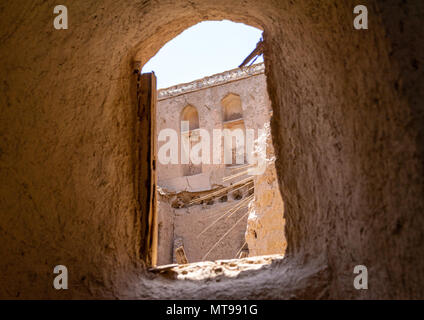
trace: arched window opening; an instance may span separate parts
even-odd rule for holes
[[[199,129],[199,116],[196,108],[190,105],[187,105],[183,110],[181,117],[181,122],[186,121],[190,124],[188,124],[188,128],[182,128],[181,129],[183,133],[188,129],[189,131],[193,131],[194,130]]]
[[[189,156],[191,151],[196,144],[200,143],[199,128],[199,117],[197,109],[193,106],[189,105],[183,109],[181,116],[181,138],[186,140],[189,147],[187,150],[186,156],[188,159],[188,164],[184,164],[182,168],[184,176],[190,176],[202,173],[202,168],[201,164],[194,164]]]
[[[226,165],[229,166],[241,165],[245,164],[247,159],[245,149],[245,133],[246,133],[240,96],[236,94],[230,93],[221,100],[223,120],[223,128],[229,130],[230,138],[224,144],[224,155],[227,151],[231,156],[231,164],[226,161]],[[242,137],[237,138],[237,134],[241,133]]]
[[[226,122],[230,121],[239,120],[243,118],[243,114],[242,109],[240,96],[232,93],[230,93],[225,97],[221,100],[223,111],[223,121]]]

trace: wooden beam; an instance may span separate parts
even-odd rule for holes
[[[156,81],[155,73],[145,73],[138,76],[137,91],[137,124],[136,133],[137,137],[136,164],[136,186],[138,204],[141,220],[141,238],[140,253],[144,260],[148,266],[155,266],[157,259],[157,212],[156,203],[157,199],[156,188],[156,107],[157,100]]]
[[[257,44],[256,48],[254,49],[242,63],[239,67],[240,68],[248,64],[251,60],[260,55],[263,53],[263,40],[260,40]]]

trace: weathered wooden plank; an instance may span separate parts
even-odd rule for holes
[[[136,157],[136,174],[137,194],[140,210],[140,217],[141,236],[140,253],[147,265],[152,266],[156,265],[157,257],[157,234],[156,183],[156,105],[157,101],[156,80],[154,73],[147,73],[138,75],[137,84],[137,123],[136,134],[137,138]]]

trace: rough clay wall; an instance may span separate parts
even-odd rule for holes
[[[215,203],[212,205],[198,205],[175,210],[175,227],[174,231],[175,237],[181,237],[183,240],[184,248],[189,262],[196,262],[206,260],[229,259],[234,259],[244,243],[244,235],[246,230],[247,220],[247,204],[230,216],[217,220],[225,213],[243,200],[235,200],[228,196],[228,201],[223,203]],[[210,251],[205,259],[202,258]],[[220,241],[219,241],[225,234],[228,234]],[[215,246],[218,241],[220,242]]]
[[[213,129],[223,129],[223,121],[221,100],[231,93],[235,94],[240,96],[243,113],[243,118],[246,129],[252,129],[256,131],[262,129],[264,123],[269,121],[270,102],[268,97],[266,83],[266,78],[264,74],[259,74],[250,77],[188,93],[158,101],[157,116],[157,124],[158,134],[161,130],[168,129],[174,129],[180,136],[180,123],[182,110],[188,105],[194,106],[197,110],[199,115],[199,127],[208,131],[213,138]],[[157,167],[158,179],[158,185],[169,191],[197,191],[210,189],[216,186],[226,184],[223,180],[224,176],[228,173],[225,164],[217,165],[212,163],[212,158],[210,164],[202,164],[202,174],[200,175],[183,177],[182,164],[163,164],[159,162]],[[167,142],[158,142],[158,151],[161,147]],[[211,139],[211,149],[212,147],[212,138]]]
[[[155,1],[64,1],[70,12],[70,30],[58,32],[52,28],[54,1],[26,1],[0,3],[0,105],[0,251],[1,297],[16,298],[111,298],[115,297],[160,298],[424,298],[423,183],[423,97],[423,28],[424,1],[360,1],[369,8],[369,31],[356,31],[352,27],[354,0],[344,1],[165,0]],[[139,217],[135,213],[133,172],[134,110],[130,95],[131,61],[135,58],[146,62],[161,46],[188,27],[203,20],[223,18],[263,27],[264,31],[268,89],[274,112],[272,128],[279,182],[286,209],[288,252],[284,260],[274,263],[269,269],[247,273],[217,282],[168,281],[143,272],[138,259]],[[70,290],[59,292],[52,288],[53,266],[66,264],[70,272]],[[364,263],[369,269],[369,290],[358,292],[352,288],[353,266]]]
[[[220,203],[219,197],[215,197],[214,204],[206,204],[191,206],[187,208],[175,209],[162,203],[158,208],[161,232],[159,238],[158,265],[169,263],[173,262],[168,249],[176,238],[182,238],[186,255],[189,262],[201,261],[207,253],[206,260],[229,259],[235,258],[245,241],[247,214],[247,201],[240,210],[232,213],[230,218],[220,218],[241,203],[232,198],[231,191],[227,194],[223,193],[219,196],[227,195],[228,202]],[[271,108],[266,86],[266,78],[264,74],[258,74],[249,77],[164,99],[158,101],[157,114],[157,123],[158,133],[165,129],[174,129],[180,136],[180,117],[183,110],[187,105],[195,106],[199,115],[199,127],[209,131],[211,138],[213,129],[223,129],[222,99],[231,93],[240,96],[244,122],[247,129],[254,129],[256,134],[259,129],[263,129],[264,123],[269,123],[269,115]],[[200,174],[189,176],[183,176],[182,164],[163,164],[159,161],[157,166],[158,184],[162,189],[171,192],[215,190],[216,186],[227,186],[249,178],[247,174],[224,181],[224,178],[240,172],[244,169],[229,168],[224,165],[204,164]],[[174,229],[172,238],[169,237],[169,230],[165,231],[163,227],[169,225],[169,221],[163,221],[161,217],[172,216]],[[161,146],[167,142],[158,142],[158,151]],[[202,233],[209,225],[210,227],[206,232]],[[169,203],[174,198],[169,197]]]
[[[264,173],[253,177],[254,181],[254,201],[250,202],[245,239],[249,249],[249,257],[274,254],[284,254],[287,246],[284,232],[285,228],[284,209],[284,205],[279,188],[276,171],[274,163],[274,157],[275,153],[272,144],[272,140],[271,133],[269,129],[269,123],[266,124],[266,133],[260,137],[260,142],[267,145],[266,150],[262,149],[258,150],[267,161]]]
[[[230,259],[236,258],[236,255],[244,244],[247,221],[247,208],[248,203],[246,200],[247,195],[246,188],[244,188],[244,198],[237,200],[233,199],[232,193],[228,193],[226,201],[220,201],[221,197],[216,197],[212,202],[206,201],[202,204],[193,205],[185,208],[174,209],[171,205],[173,197],[162,195],[158,195],[158,217],[159,229],[158,255],[157,266],[175,263],[174,248],[175,239],[181,239],[189,263],[201,261],[206,254],[205,260]],[[231,215],[223,216],[236,206],[243,203],[245,204]]]
[[[157,265],[161,265],[170,264],[173,262],[173,254],[174,232],[174,212],[171,206],[167,197],[160,194],[161,193],[159,190],[158,195],[157,209],[158,215],[158,246],[157,261]]]

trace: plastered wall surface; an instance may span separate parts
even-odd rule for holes
[[[238,201],[231,200],[228,202],[215,204],[209,207],[205,206],[198,206],[176,210],[174,233],[184,239],[184,245],[189,263],[207,260],[230,259],[236,258],[238,252],[244,244],[244,236],[247,224],[247,206],[245,206],[230,216],[229,214],[218,221],[208,229],[206,229],[227,211],[231,209]],[[222,237],[228,232],[228,236]],[[219,244],[215,245],[219,240]]]
[[[268,97],[263,63],[242,69],[230,70],[185,84],[180,84],[170,88],[163,89],[158,91],[157,125],[159,138],[166,130],[172,129],[181,137],[182,131],[180,122],[187,107],[195,108],[199,119],[199,128],[208,132],[211,139],[210,143],[211,153],[210,164],[202,163],[198,174],[184,175],[184,164],[165,163],[159,158],[157,167],[159,188],[165,196],[160,199],[159,214],[160,223],[158,265],[174,263],[175,257],[169,247],[179,238],[182,244],[189,262],[196,262],[204,260],[231,259],[237,258],[244,247],[247,249],[245,237],[250,200],[246,198],[255,191],[258,200],[262,198],[262,186],[257,189],[252,180],[256,177],[246,174],[248,168],[244,165],[226,166],[223,161],[218,165],[212,162],[214,138],[213,130],[226,128],[225,107],[224,100],[232,95],[239,99],[242,112],[240,116],[243,122],[243,127],[254,132],[254,140],[265,131],[265,126],[269,124],[271,105]],[[274,185],[276,202],[280,199],[281,204],[268,209],[266,203],[256,205],[256,213],[264,218],[256,219],[247,234],[254,234],[256,229],[261,229],[259,239],[251,240],[251,244],[256,243],[253,256],[275,253],[284,253],[284,237],[282,204],[276,181]],[[182,192],[193,198],[193,205],[187,200],[178,205],[176,199]],[[263,234],[271,230],[276,236],[269,235],[261,250],[255,249],[264,238]],[[158,151],[169,145],[169,136],[166,141],[158,141]],[[242,188],[236,184],[246,180],[250,183]],[[221,159],[223,160],[224,141],[221,137]],[[272,140],[262,142],[270,145],[264,149],[272,150]],[[181,155],[181,142],[173,144]],[[271,163],[268,171],[273,171],[275,180],[275,167]],[[218,191],[223,187],[235,186],[226,191]],[[196,201],[195,196],[205,200]],[[239,194],[241,199],[235,199]],[[208,192],[212,197],[207,198]]]
[[[285,237],[284,203],[281,197],[274,164],[275,158],[275,152],[272,145],[272,139],[268,124],[267,122],[263,136],[258,140],[266,144],[266,149],[259,149],[259,152],[264,152],[266,159],[266,166],[263,174],[253,176],[254,190],[254,199],[249,205],[248,210],[249,212],[245,237],[248,248],[248,255],[251,257],[255,256],[277,254],[284,255],[287,245]]]
[[[27,1],[0,3],[0,238],[0,298],[258,298],[289,299],[314,298],[424,298],[423,201],[423,31],[421,27],[424,3],[417,1],[361,1],[369,9],[369,30],[356,31],[352,26],[354,1],[226,1],[222,0],[166,1],[65,1],[71,18],[68,31],[58,31],[53,28],[54,1]],[[135,210],[133,159],[135,112],[130,92],[133,59],[147,62],[167,41],[199,21],[227,19],[263,28],[267,86],[274,113],[271,123],[278,179],[285,207],[287,256],[264,270],[240,273],[236,278],[223,278],[218,281],[171,281],[145,271],[138,254],[140,216]],[[70,276],[69,290],[57,291],[52,288],[53,267],[59,264],[67,265]],[[353,267],[358,264],[368,266],[369,290],[358,291],[353,288]]]
[[[211,138],[211,151],[213,141],[213,129],[224,129],[223,108],[222,100],[230,94],[234,94],[240,97],[241,106],[243,110],[243,119],[246,129],[253,129],[256,136],[259,129],[263,129],[263,124],[269,121],[270,102],[267,93],[265,75],[262,71],[231,81],[217,85],[175,96],[166,97],[159,99],[157,113],[157,127],[158,133],[167,129],[171,129],[181,135],[181,115],[185,107],[191,106],[196,108],[199,116],[199,127],[208,131]],[[210,164],[202,164],[201,175],[191,176],[184,176],[182,168],[185,164],[168,164],[158,163],[158,185],[169,191],[200,191],[212,188],[216,186],[230,184],[224,181],[226,165],[222,161],[221,165],[214,164],[211,152]],[[169,141],[158,141],[158,150]],[[210,77],[219,78],[218,74]],[[221,141],[222,147],[225,142]]]

